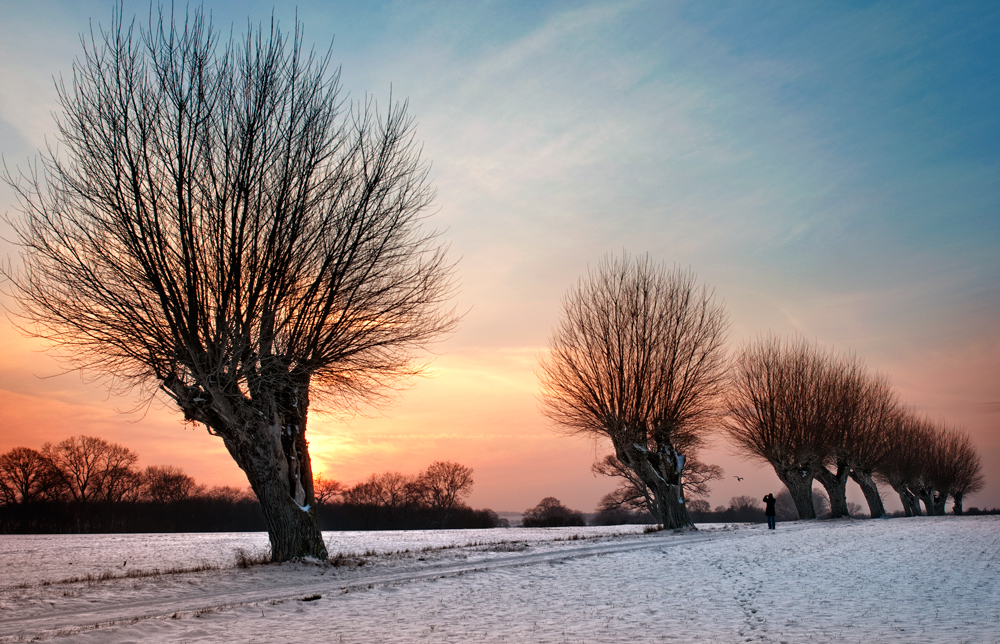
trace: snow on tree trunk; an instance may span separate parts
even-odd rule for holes
[[[669,443],[664,442],[656,452],[637,444],[627,444],[616,446],[616,455],[620,461],[637,474],[649,490],[653,498],[652,508],[654,518],[667,529],[677,529],[692,525],[683,496],[681,477],[685,457],[677,453]]]
[[[785,485],[795,505],[800,520],[815,519],[816,515],[813,503],[812,490],[814,475],[810,470],[795,466],[787,467],[782,467],[772,464],[778,477]]]
[[[303,557],[326,559],[327,551],[319,528],[313,494],[311,466],[303,433],[279,424],[261,424],[244,428],[240,439],[232,440],[223,435],[226,446],[233,458],[246,474],[252,489],[260,502],[268,527],[272,561],[283,561]]]

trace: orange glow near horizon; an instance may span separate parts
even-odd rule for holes
[[[476,507],[518,511],[532,505],[545,496],[554,495],[587,512],[614,483],[591,475],[589,468],[597,453],[591,441],[557,436],[536,409],[535,350],[474,351],[438,357],[429,370],[428,377],[419,378],[386,410],[347,420],[311,412],[308,433],[314,472],[350,485],[384,470],[415,474],[437,460],[455,461],[474,468],[476,485],[469,502]],[[57,442],[71,435],[88,434],[122,444],[139,453],[141,466],[169,464],[180,467],[203,484],[246,486],[246,480],[217,437],[209,435],[203,426],[182,423],[180,415],[156,400],[142,413],[120,414],[136,405],[133,399],[108,397],[99,384],[85,384],[76,373],[60,373],[60,365],[40,350],[38,341],[22,338],[8,327],[0,331],[6,355],[0,389],[0,421],[6,429],[0,438],[0,452],[19,446],[38,448],[45,442]]]
[[[469,504],[501,511],[521,511],[546,496],[555,496],[571,507],[590,512],[616,482],[592,474],[589,466],[611,448],[587,438],[560,436],[539,412],[535,370],[539,349],[466,349],[438,357],[428,371],[383,412],[344,420],[313,412],[310,416],[309,435],[314,472],[349,485],[386,470],[415,475],[436,460],[455,461],[474,468],[475,485]],[[109,398],[99,384],[85,384],[76,373],[60,373],[60,365],[39,350],[39,342],[21,337],[8,326],[0,330],[5,358],[0,374],[0,453],[16,446],[36,447],[74,435],[89,434],[125,445],[140,454],[140,465],[177,465],[204,484],[246,486],[246,480],[217,437],[209,435],[202,426],[182,423],[179,414],[156,401],[143,413],[121,414],[135,405],[135,400]],[[911,370],[895,380],[903,396],[926,401],[921,410],[967,428],[983,451],[988,480],[997,468],[998,439],[990,424],[996,410],[957,405],[963,399],[977,399],[976,386],[989,390],[995,383],[981,373],[989,368],[988,354],[959,356],[972,370],[954,367],[955,356],[926,361],[921,370]],[[701,458],[724,467],[727,475],[713,485],[712,505],[726,505],[730,497],[746,494],[757,497],[781,487],[768,467],[741,459],[717,438]],[[997,505],[989,484],[984,492],[966,505]],[[947,374],[951,385],[943,391],[937,378]],[[891,491],[885,492],[890,507],[896,501]],[[862,502],[852,483],[852,500]]]

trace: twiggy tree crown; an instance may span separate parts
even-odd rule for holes
[[[21,215],[11,221],[22,248],[23,267],[6,269],[25,329],[47,340],[76,367],[107,380],[118,390],[160,387],[183,407],[197,399],[179,400],[177,392],[196,383],[251,398],[289,381],[312,383],[338,410],[378,399],[401,378],[416,372],[412,353],[454,327],[456,315],[442,306],[452,294],[451,269],[435,233],[420,230],[421,218],[433,195],[405,103],[391,103],[381,115],[372,100],[347,104],[329,56],[304,48],[301,22],[287,35],[273,22],[224,43],[201,9],[193,9],[180,23],[161,9],[143,29],[122,19],[120,6],[109,29],[91,30],[69,82],[57,83],[61,108],[56,143],[29,173],[4,176],[20,195]]]
[[[724,343],[728,322],[723,306],[715,301],[713,290],[697,284],[692,271],[655,263],[646,256],[633,259],[626,254],[619,258],[607,257],[564,297],[562,320],[551,336],[549,355],[540,362],[543,411],[565,431],[602,436],[643,445],[653,442],[656,432],[664,434],[678,450],[697,447],[712,413],[724,377]]]

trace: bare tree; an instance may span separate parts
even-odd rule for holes
[[[22,447],[16,447],[0,456],[0,504],[24,504],[53,498],[58,495],[58,489],[61,484],[59,473],[45,455],[33,449]]]
[[[873,474],[881,461],[889,455],[889,432],[898,405],[895,394],[886,376],[880,374],[870,375],[860,358],[850,355],[827,354],[827,384],[825,392],[831,402],[825,425],[816,429],[823,432],[828,448],[822,467],[817,469],[816,479],[823,485],[829,498],[832,519],[850,515],[845,490],[848,478],[853,478],[864,492],[873,518],[884,516],[884,507]]]
[[[101,480],[100,490],[102,500],[113,503],[129,500],[136,500],[143,481],[142,475],[137,468],[138,454],[120,444],[110,443],[104,456],[104,471]]]
[[[727,392],[728,417],[725,428],[727,435],[740,450],[751,458],[769,463],[792,497],[800,519],[816,519],[812,490],[814,478],[830,450],[829,435],[826,431],[832,405],[826,356],[801,338],[784,341],[774,336],[767,336],[744,347],[734,361],[731,384]]]
[[[194,478],[184,473],[181,468],[169,466],[148,466],[142,474],[142,499],[159,503],[170,503],[187,499],[204,492],[204,488],[198,485]]]
[[[706,513],[711,512],[711,506],[707,499],[695,499],[693,500],[689,500],[687,504],[689,512],[696,513]]]
[[[863,363],[854,356],[839,356],[829,353],[824,356],[826,363],[820,377],[822,381],[817,388],[817,394],[822,398],[814,402],[822,411],[822,415],[814,426],[815,430],[821,432],[828,449],[815,473],[816,479],[826,490],[831,510],[831,518],[839,518],[848,515],[846,495],[846,485],[850,477],[853,440],[859,433],[859,424],[864,412],[864,395],[866,372]]]
[[[871,518],[878,518],[886,516],[882,497],[875,480],[875,473],[884,461],[891,457],[892,443],[892,433],[900,408],[897,396],[885,374],[876,374],[866,379],[862,393],[862,403],[860,412],[849,436],[847,454],[850,477],[858,484],[866,499]]]
[[[928,464],[933,455],[936,432],[934,425],[929,419],[921,417],[911,410],[902,409],[894,417],[889,436],[890,444],[889,454],[881,463],[876,471],[876,478],[891,486],[899,496],[906,516],[920,516],[920,497],[926,486],[926,475]]]
[[[429,508],[439,513],[446,513],[462,506],[464,498],[471,494],[474,482],[472,468],[451,461],[435,461],[419,477],[419,482]]]
[[[940,424],[933,457],[929,459],[927,477],[930,486],[933,490],[933,495],[929,498],[934,515],[940,516],[945,514],[945,506],[948,498],[953,498],[955,514],[962,514],[962,500],[965,494],[973,493],[981,489],[984,483],[978,452],[967,433],[957,428],[949,428]]]
[[[127,448],[96,437],[79,436],[67,438],[55,445],[43,444],[42,453],[55,468],[71,499],[77,502],[119,501],[137,484],[135,466],[139,456]]]
[[[957,458],[954,471],[951,492],[954,503],[953,510],[955,515],[963,515],[963,503],[965,496],[981,491],[985,485],[985,478],[982,468],[982,463],[978,451],[974,448],[968,435],[964,434],[957,438],[958,443],[956,453]]]
[[[723,381],[726,314],[710,289],[697,286],[693,272],[654,263],[647,256],[633,260],[626,253],[619,259],[607,258],[563,298],[563,319],[550,338],[550,352],[540,365],[543,410],[566,432],[610,439],[617,459],[639,479],[650,495],[649,506],[655,519],[667,528],[678,528],[692,523],[683,502],[682,478],[686,455],[695,451],[701,444]]]
[[[107,380],[114,390],[164,393],[185,416],[220,437],[260,500],[269,530],[272,561],[327,554],[317,523],[306,424],[310,403],[318,397],[338,412],[386,400],[387,392],[420,369],[413,354],[455,326],[455,312],[442,307],[452,294],[451,269],[435,233],[421,231],[421,218],[433,195],[404,104],[393,103],[380,115],[371,100],[347,107],[329,57],[304,49],[301,22],[290,37],[274,23],[223,43],[201,8],[190,9],[180,22],[160,11],[144,29],[122,19],[120,6],[108,30],[92,31],[69,84],[59,83],[58,143],[28,175],[4,175],[20,196],[21,216],[12,222],[22,248],[23,270],[6,269],[28,333],[46,339],[77,367]]]
[[[325,478],[321,473],[314,475],[314,496],[317,503],[324,504],[332,502],[335,497],[342,495],[345,490],[344,485],[338,481]]]

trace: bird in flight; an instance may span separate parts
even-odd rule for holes
[[[743,477],[738,476],[734,475],[734,479],[735,477],[738,481],[742,481],[743,479]]]

